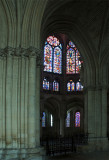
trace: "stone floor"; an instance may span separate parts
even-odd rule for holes
[[[76,153],[64,155],[57,156],[59,155],[55,156],[51,156],[47,158],[48,157],[43,157],[43,160],[109,160],[109,152],[95,152],[91,153]]]

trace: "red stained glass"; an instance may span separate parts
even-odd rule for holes
[[[69,45],[67,45],[67,58],[66,69],[66,73],[69,74],[73,74],[78,73],[76,74],[80,73],[81,64],[79,51],[77,49],[74,43],[70,41],[69,40]]]
[[[44,51],[44,71],[51,72],[52,72],[52,48],[48,43],[46,46],[45,44]]]

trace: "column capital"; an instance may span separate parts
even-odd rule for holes
[[[20,46],[15,48],[13,47],[8,46],[4,48],[0,48],[0,57],[3,56],[1,57],[7,56],[11,56],[24,57],[22,56],[26,57],[30,57],[34,58],[32,57],[37,58],[37,56],[39,60],[39,56],[42,54],[42,50],[39,49],[31,46],[28,48],[24,48],[20,47]]]

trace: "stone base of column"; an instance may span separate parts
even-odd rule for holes
[[[0,149],[0,159],[3,160],[44,160],[43,156],[44,157],[45,156],[45,152],[44,148],[40,147],[36,147],[38,148],[30,149]]]
[[[88,152],[103,151],[108,151],[109,149],[109,143],[107,138],[89,138],[88,140],[88,144],[84,145],[77,145],[77,152]]]

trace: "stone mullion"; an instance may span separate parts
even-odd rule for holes
[[[3,132],[2,134],[3,128],[3,108],[2,104],[3,106],[2,92],[3,87],[2,86],[3,80],[2,76],[3,78],[3,60],[1,56],[0,59],[0,70],[1,68],[0,75],[0,100],[1,98],[0,103],[0,124],[1,128],[0,137],[0,148],[2,148],[2,136]]]
[[[12,146],[12,56],[8,55],[7,56],[6,72],[6,146],[7,148],[11,148]]]
[[[19,57],[18,60],[18,82],[17,89],[18,87],[17,92],[17,107],[18,105],[17,110],[17,128],[18,134],[17,132],[18,136],[18,148],[22,147],[21,146],[21,102],[20,104],[21,100],[21,95],[20,97],[21,91],[20,92],[21,82],[21,57]]]
[[[25,148],[29,147],[28,146],[28,133],[27,135],[28,131],[28,68],[29,70],[28,63],[28,58],[26,58],[25,61],[26,65],[25,63],[25,117],[24,115],[25,123]]]
[[[18,87],[17,89],[18,79],[18,57],[13,57],[13,74],[12,85],[13,83],[12,90],[12,134],[13,144],[13,148],[16,148],[17,146],[17,137],[18,139],[17,135],[18,131],[17,133],[18,126],[17,128],[17,118],[18,120],[17,115],[17,91]]]
[[[28,147],[30,148],[34,148],[36,145],[36,135],[37,137],[36,133],[37,135],[36,130],[36,57],[34,56],[30,56],[29,59],[29,94],[27,95],[29,95],[28,99],[29,97],[28,108]]]
[[[6,57],[3,57],[3,75],[2,80],[3,78],[2,85],[2,100],[3,104],[2,102],[3,112],[2,110],[3,120],[2,118],[3,123],[1,124],[3,124],[2,133],[2,147],[5,148],[6,146]]]
[[[25,98],[24,100],[25,96],[24,98],[25,94],[25,57],[21,57],[21,87],[20,85],[21,89],[20,87],[21,95],[20,94],[21,98],[21,102],[20,100],[21,104],[21,148],[24,148],[25,138],[25,100],[24,102]]]

